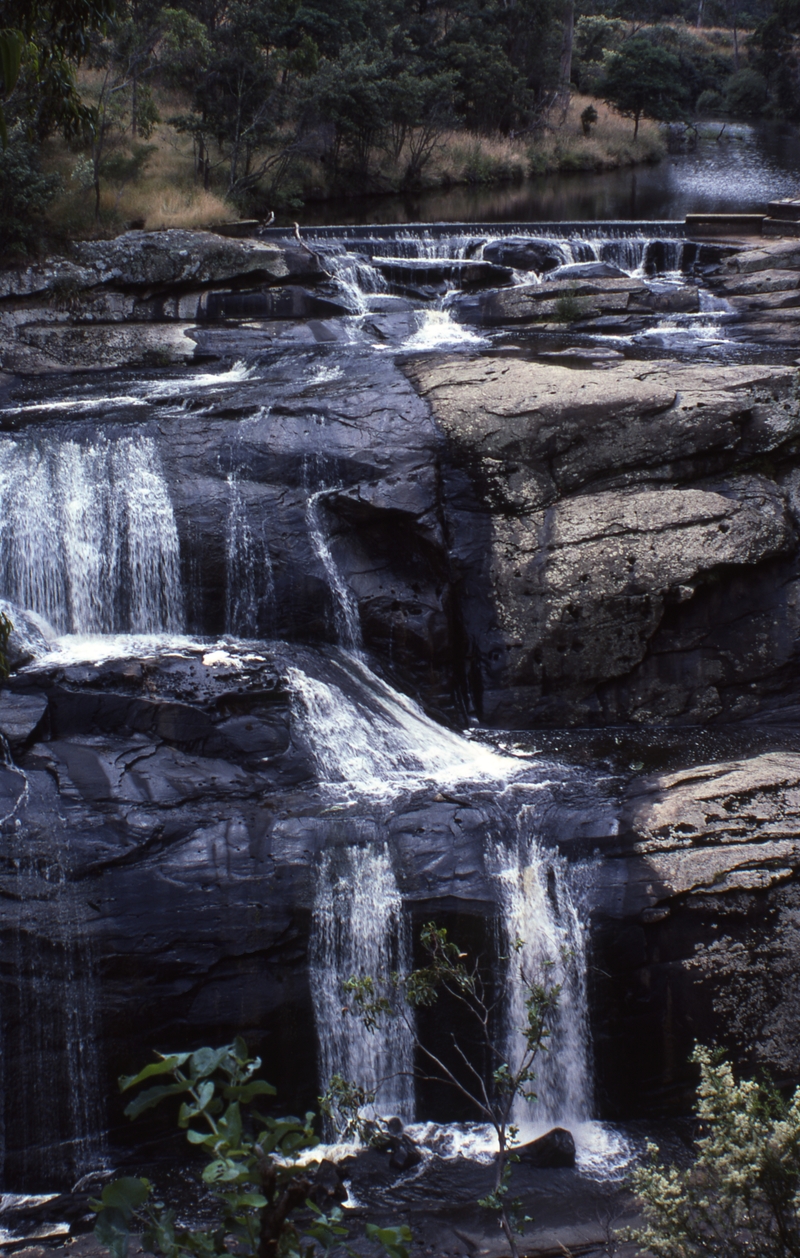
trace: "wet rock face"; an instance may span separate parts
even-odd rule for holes
[[[306,291],[304,286],[329,278],[317,256],[305,248],[279,246],[255,239],[233,240],[208,232],[175,229],[158,232],[131,231],[109,241],[84,241],[72,245],[72,256],[23,269],[0,270],[0,331],[3,335],[0,366],[7,370],[32,373],[102,367],[183,363],[191,359],[196,346],[185,335],[190,321],[232,318],[291,318],[343,312],[343,307]],[[269,290],[283,284],[276,295]]]
[[[800,416],[795,369],[623,362],[600,373],[562,366],[483,358],[470,363],[417,361],[406,368],[449,440],[451,459],[466,480],[447,482],[452,535],[456,540],[467,647],[482,719],[501,727],[552,724],[703,722],[773,710],[795,702],[782,688],[794,676],[796,532],[793,491]],[[762,453],[774,461],[770,476],[749,470]],[[473,542],[483,524],[482,543]]]
[[[416,932],[433,916],[484,947],[497,910],[485,853],[509,823],[491,790],[459,788],[444,796],[423,784],[392,799],[342,807],[342,796],[320,786],[318,755],[299,714],[296,669],[332,684],[347,684],[332,652],[245,642],[237,646],[177,645],[140,656],[81,663],[54,660],[15,675],[0,703],[0,728],[15,739],[16,766],[0,765],[0,802],[4,839],[0,876],[6,907],[0,921],[0,938],[7,961],[1,1040],[6,1077],[26,1083],[4,1091],[5,1183],[22,1189],[74,1182],[79,1152],[70,1143],[74,1132],[110,1128],[113,1141],[124,1144],[164,1132],[163,1121],[129,1127],[122,1115],[115,1079],[141,1066],[156,1046],[165,1051],[245,1034],[288,1109],[313,1106],[318,1093],[316,1036],[309,971],[309,934],[321,853],[343,845],[387,845]],[[568,774],[547,796],[548,834],[591,844],[614,828],[609,811],[585,782],[579,819]]]
[[[618,838],[603,844],[603,861],[595,907],[593,1017],[599,1097],[608,1114],[654,1113],[686,1110],[694,1081],[685,1064],[695,1042],[723,1044],[746,1069],[766,1068],[778,1082],[793,1080],[797,1073],[796,1045],[800,1016],[795,980],[798,945],[798,865],[797,812],[800,799],[800,762],[795,735],[786,733],[784,748],[632,780],[623,797]]]

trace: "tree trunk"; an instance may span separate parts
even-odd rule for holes
[[[638,135],[638,131],[640,116],[640,112],[638,109],[635,113],[635,117],[634,142],[636,141]]]
[[[569,104],[571,89],[571,75],[573,48],[575,11],[574,6],[574,0],[567,0],[564,16],[561,54],[559,68],[559,85],[558,92],[562,102],[563,114],[565,119]]]
[[[495,1179],[494,1191],[497,1195],[504,1183],[507,1155],[507,1151],[503,1132],[498,1130],[498,1153],[495,1165]],[[500,1218],[501,1228],[506,1238],[512,1258],[519,1258],[519,1253],[515,1235],[506,1211],[504,1198],[500,1197],[502,1204],[500,1208]]]

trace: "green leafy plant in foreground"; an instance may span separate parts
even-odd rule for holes
[[[689,1169],[661,1166],[656,1145],[648,1144],[649,1159],[632,1177],[647,1224],[629,1237],[655,1258],[796,1258],[800,1253],[800,1088],[787,1102],[775,1090],[752,1080],[735,1081],[731,1064],[707,1048],[698,1045],[692,1057],[701,1072],[696,1109],[703,1133],[697,1143],[698,1157]]]
[[[250,1258],[307,1258],[341,1249],[348,1232],[339,1206],[327,1212],[311,1201],[313,1164],[298,1165],[298,1154],[318,1144],[311,1113],[298,1117],[270,1117],[251,1108],[253,1104],[276,1094],[273,1086],[255,1077],[262,1061],[250,1057],[242,1038],[220,1048],[202,1048],[192,1053],[157,1054],[158,1059],[135,1075],[119,1079],[122,1092],[141,1088],[124,1110],[133,1119],[167,1099],[179,1099],[178,1125],[186,1131],[189,1143],[202,1149],[208,1158],[202,1177],[218,1207],[214,1225],[196,1230],[178,1225],[175,1211],[153,1197],[152,1186],[146,1178],[124,1177],[109,1183],[90,1205],[97,1214],[95,1237],[116,1258],[127,1258],[131,1234],[141,1234],[144,1250],[170,1258],[206,1258],[233,1253]],[[404,1246],[412,1239],[408,1227],[382,1228],[368,1225],[367,1236],[381,1244],[390,1258],[409,1258]]]
[[[534,1102],[535,1061],[546,1048],[562,988],[551,979],[552,963],[543,963],[541,973],[529,973],[524,963],[524,940],[516,938],[507,957],[501,958],[504,968],[494,996],[487,994],[478,962],[467,965],[467,954],[447,938],[447,930],[431,922],[425,925],[420,936],[428,964],[407,974],[353,976],[343,986],[353,1006],[350,1012],[360,1017],[368,1030],[375,1030],[384,1017],[402,1016],[411,1032],[418,1058],[424,1065],[416,1072],[419,1078],[446,1083],[471,1104],[479,1118],[493,1126],[499,1144],[492,1191],[477,1204],[496,1212],[513,1258],[519,1254],[515,1235],[529,1219],[522,1212],[522,1202],[509,1196],[512,1167],[517,1158],[512,1149],[519,1133],[511,1118],[517,1097]],[[484,1079],[468,1058],[454,1033],[452,1038],[455,1056],[463,1069],[455,1070],[419,1038],[413,1010],[435,1004],[442,993],[447,993],[460,1008],[491,1069],[490,1081]],[[497,1012],[516,983],[522,986],[524,1014],[518,1051],[508,1055],[497,1045],[493,1032]],[[335,1091],[341,1112],[352,1111],[354,1099],[341,1079]]]

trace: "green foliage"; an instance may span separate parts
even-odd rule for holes
[[[59,180],[56,176],[44,174],[40,168],[38,147],[24,137],[21,128],[15,128],[9,136],[7,146],[0,152],[0,255],[22,254],[35,248],[42,231],[42,216],[59,189]]]
[[[603,62],[606,54],[619,48],[628,33],[628,25],[624,21],[599,14],[579,16],[575,26],[573,61],[573,79],[579,91],[593,93],[602,77]]]
[[[675,53],[661,46],[641,33],[626,41],[618,52],[610,54],[606,62],[602,90],[604,99],[622,114],[635,119],[634,138],[638,135],[639,121],[642,115],[659,120],[674,120],[683,116],[688,102],[688,92],[682,81],[680,60]]]
[[[124,1110],[132,1120],[166,1100],[179,1099],[178,1123],[191,1145],[203,1151],[207,1161],[201,1177],[217,1203],[217,1220],[212,1227],[194,1230],[177,1225],[175,1211],[152,1197],[152,1186],[145,1178],[123,1178],[106,1185],[99,1199],[89,1202],[97,1217],[94,1236],[116,1258],[127,1258],[132,1233],[141,1232],[144,1251],[168,1258],[213,1258],[234,1252],[244,1258],[308,1258],[340,1249],[348,1232],[338,1206],[326,1214],[309,1198],[313,1188],[306,1166],[297,1165],[297,1155],[317,1144],[312,1113],[303,1117],[272,1117],[249,1107],[275,1095],[274,1087],[255,1076],[262,1062],[249,1056],[244,1040],[237,1038],[233,1043],[214,1049],[206,1047],[191,1053],[158,1054],[158,1059],[137,1073],[119,1080],[123,1093],[139,1089]],[[374,1234],[391,1258],[407,1258],[401,1242],[412,1239],[407,1228],[374,1229]]]
[[[720,92],[712,89],[703,92],[698,96],[695,106],[695,112],[700,117],[713,117],[725,112],[726,104],[725,100]]]
[[[363,1111],[373,1106],[377,1095],[367,1090],[360,1085],[347,1080],[338,1073],[332,1076],[324,1093],[319,1099],[320,1110],[328,1119],[340,1140],[358,1139],[366,1143],[370,1143],[375,1125],[374,1120],[363,1118]]]
[[[447,930],[430,921],[421,932],[420,939],[427,963],[407,974],[352,976],[343,986],[350,1003],[346,1011],[360,1016],[368,1030],[375,1030],[383,1018],[403,1016],[412,1035],[420,1065],[420,1078],[439,1080],[459,1093],[474,1109],[476,1116],[492,1125],[498,1138],[498,1149],[493,1190],[478,1203],[497,1212],[513,1257],[518,1253],[514,1232],[527,1220],[520,1201],[509,1197],[509,1180],[514,1156],[511,1149],[519,1133],[511,1120],[515,1099],[536,1100],[534,1062],[547,1045],[560,994],[560,987],[551,981],[547,965],[539,976],[526,973],[522,960],[524,940],[514,940],[509,957],[502,958],[503,970],[499,992],[490,998],[477,960],[468,965],[469,956],[448,938]],[[456,1002],[490,1068],[488,1081],[476,1069],[453,1034],[454,1063],[446,1061],[419,1038],[413,1014],[415,1010],[435,1005],[443,993]],[[525,1018],[521,1031],[522,1047],[513,1060],[507,1060],[491,1033],[494,1012],[517,984],[523,986]]]
[[[389,1258],[408,1258],[408,1252],[405,1246],[413,1240],[410,1229],[405,1225],[398,1228],[382,1228],[376,1225],[367,1224],[365,1228],[366,1237],[380,1243]]]
[[[94,114],[81,99],[74,79],[74,67],[86,57],[94,34],[102,30],[114,13],[115,0],[4,0],[2,14],[3,28],[0,32],[0,69],[3,79],[1,98],[6,97],[6,108],[0,107],[0,133],[5,137],[7,112],[16,120],[22,120],[41,137],[55,128],[68,137],[75,138],[94,126]]]
[[[588,137],[591,133],[591,127],[598,122],[598,114],[596,108],[590,104],[581,112],[581,122],[583,134]]]
[[[701,1072],[696,1111],[703,1133],[697,1144],[697,1161],[687,1170],[659,1165],[657,1146],[648,1144],[649,1161],[633,1174],[633,1188],[638,1193],[647,1223],[631,1238],[656,1258],[795,1258],[800,1252],[800,1088],[785,1102],[776,1091],[751,1080],[735,1081],[732,1068],[721,1055],[699,1046],[692,1055]]]
[[[762,14],[751,41],[751,63],[768,81],[772,111],[778,115],[793,120],[800,118],[800,59],[797,54],[797,41],[800,34],[800,0],[773,0]]]
[[[581,318],[583,312],[580,301],[576,294],[575,286],[571,286],[556,298],[555,309],[556,319],[560,322],[574,322]]]
[[[726,85],[724,99],[726,111],[736,117],[749,118],[761,116],[767,104],[768,96],[767,82],[762,74],[750,67],[744,67],[733,75]]]

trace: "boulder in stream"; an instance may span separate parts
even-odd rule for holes
[[[571,1132],[563,1127],[556,1127],[530,1142],[514,1148],[513,1152],[520,1162],[532,1167],[556,1169],[561,1168],[574,1168],[576,1159],[575,1142]]]
[[[490,241],[483,248],[483,258],[487,261],[522,271],[547,272],[565,263],[569,256],[568,252],[556,242],[539,240],[523,236],[518,237],[508,237]]]

